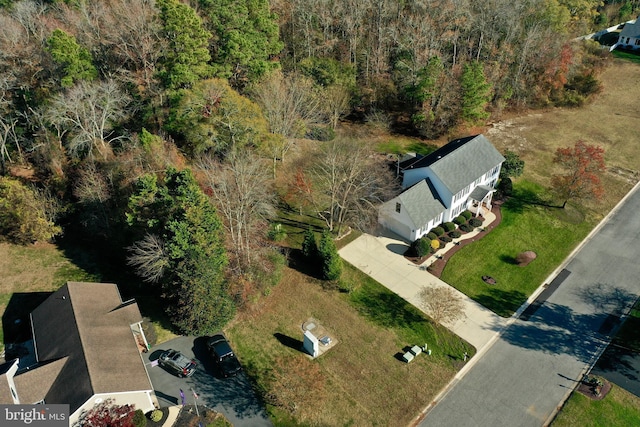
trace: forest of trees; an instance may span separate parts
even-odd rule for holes
[[[367,227],[373,207],[389,194],[393,181],[370,148],[334,134],[340,120],[362,121],[381,120],[423,138],[437,138],[461,123],[480,124],[508,109],[580,104],[599,87],[596,70],[604,64],[607,53],[588,43],[571,43],[572,38],[597,26],[630,18],[640,5],[640,1],[558,0],[256,0],[22,0],[0,0],[0,208],[0,229],[4,239],[22,243],[45,240],[61,233],[80,236],[123,254],[120,260],[165,298],[168,313],[176,327],[186,333],[208,333],[224,324],[249,297],[277,279],[281,256],[265,235],[279,201],[316,214],[334,233],[346,226]],[[288,188],[276,188],[274,179],[300,137],[317,140],[315,154],[298,160],[299,170],[289,170]]]

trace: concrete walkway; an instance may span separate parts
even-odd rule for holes
[[[182,408],[181,406],[172,406],[168,408],[168,414],[167,418],[163,424],[163,427],[172,427],[175,423],[176,422]]]
[[[407,243],[397,236],[385,231],[382,235],[376,236],[364,234],[340,250],[341,257],[422,311],[428,314],[420,304],[419,294],[423,287],[450,286],[425,270],[428,265],[435,260],[435,256],[420,266],[415,265],[403,256],[408,247]],[[465,317],[459,320],[452,325],[443,325],[474,346],[478,352],[490,342],[507,323],[508,319],[502,318],[455,289],[451,288],[459,295],[464,304]],[[484,226],[489,225],[496,217],[490,212],[486,214]],[[479,233],[475,231],[466,234],[460,238],[453,241],[473,238]],[[436,252],[437,256],[453,247],[453,242]]]

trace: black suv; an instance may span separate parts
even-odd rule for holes
[[[225,377],[234,376],[241,370],[240,364],[229,344],[225,337],[221,334],[217,334],[208,339],[207,344],[208,349],[221,374]]]
[[[196,362],[193,360],[186,357],[178,351],[171,349],[162,352],[159,358],[159,365],[180,377],[189,377],[195,372],[196,366]]]

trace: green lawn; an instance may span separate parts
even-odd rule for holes
[[[615,57],[631,61],[632,62],[640,64],[640,55],[631,52],[616,50],[615,49],[612,53],[614,57]]]
[[[591,427],[634,426],[640,425],[640,399],[628,392],[614,385],[612,389],[603,400],[599,401],[593,400],[575,391],[568,400],[552,424],[553,427],[572,427],[576,426]]]
[[[449,260],[441,278],[473,299],[500,315],[506,317],[512,315],[561,263],[595,225],[584,220],[582,215],[569,204],[566,209],[550,207],[544,196],[544,189],[530,182],[522,181],[514,184],[514,196],[502,206],[502,223],[480,240],[465,247]],[[528,267],[519,267],[515,262],[515,257],[520,253],[529,250],[534,251],[538,256]],[[487,285],[481,278],[484,274],[496,278],[497,285]]]

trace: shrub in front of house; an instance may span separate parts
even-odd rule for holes
[[[443,229],[444,227],[445,232],[450,232],[456,229],[456,224],[452,222],[446,222],[442,224]]]
[[[483,221],[479,218],[473,218],[469,220],[468,224],[473,227],[478,227],[482,225]]]
[[[440,247],[440,242],[437,240],[432,240],[430,243],[431,247],[433,251],[437,251]]]
[[[445,243],[451,242],[452,240],[452,238],[445,234],[446,235],[440,236],[439,240]]]
[[[460,215],[453,219],[453,221],[454,223],[458,225],[458,226],[463,224],[467,221],[465,217],[461,215]]]
[[[436,234],[436,236],[440,237],[441,236],[445,233],[445,231],[443,227],[438,226],[438,227],[433,228],[431,231]]]
[[[459,238],[461,236],[461,232],[457,230],[455,230],[448,233],[449,237],[454,238],[452,239]]]
[[[147,421],[145,415],[142,410],[138,409],[134,412],[134,415],[132,421],[134,427],[146,427]]]
[[[467,220],[471,219],[473,215],[472,211],[466,210],[465,211],[461,213],[461,217],[462,216]]]
[[[429,253],[431,246],[431,240],[425,237],[421,237],[413,242],[411,248],[412,255],[420,258],[427,255]]]
[[[157,423],[158,422],[162,419],[163,415],[162,411],[161,411],[157,409],[155,410],[154,410],[150,413],[149,417],[152,421]]]
[[[435,234],[436,233],[430,232],[425,236],[431,240],[435,240],[439,237]]]
[[[468,224],[462,224],[461,226],[460,224],[459,230],[461,230],[463,232],[468,232],[473,231],[474,227]]]

